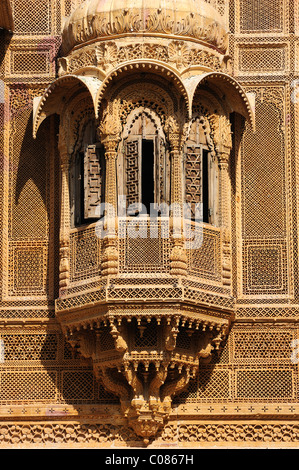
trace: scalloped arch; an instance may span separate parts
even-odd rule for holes
[[[224,100],[232,112],[234,111],[245,117],[249,122],[254,130],[255,127],[254,97],[244,91],[242,87],[235,79],[228,75],[220,72],[210,72],[208,73],[204,73],[200,75],[196,75],[183,79],[182,81],[187,92],[191,108],[192,106],[195,94],[199,87],[204,86],[208,86],[210,90],[214,91],[222,100]]]
[[[41,97],[35,97],[33,113],[33,137],[35,138],[39,127],[45,118],[53,114],[61,114],[63,110],[66,100],[74,96],[80,87],[88,91],[92,100],[95,110],[96,97],[102,81],[97,78],[89,76],[66,75],[56,80],[49,86]]]
[[[187,91],[181,78],[173,68],[157,62],[144,60],[140,61],[134,61],[118,66],[109,73],[99,88],[95,102],[96,104],[96,118],[98,115],[102,100],[107,89],[111,83],[116,77],[120,77],[122,75],[126,75],[144,72],[150,72],[154,74],[161,75],[169,81],[173,83],[179,93],[184,99],[188,113],[191,111],[189,97]]]

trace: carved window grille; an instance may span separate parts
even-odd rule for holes
[[[103,146],[99,143],[95,143],[95,137],[92,125],[89,125],[84,136],[81,148],[74,156],[70,171],[71,201],[71,212],[73,225],[77,226],[91,222],[100,217],[99,205],[104,202],[105,180],[105,158]]]
[[[152,204],[162,204],[168,200],[169,186],[169,170],[167,146],[164,135],[162,131],[154,120],[152,113],[142,112],[133,119],[129,129],[128,136],[123,139],[123,151],[124,159],[122,167],[119,169],[121,182],[119,189],[120,193],[125,195],[129,215],[135,215],[142,212],[150,213],[153,208]]]
[[[217,170],[206,142],[206,138],[199,118],[196,118],[192,124],[188,140],[185,146],[184,173],[185,181],[185,201],[189,206],[191,219],[213,224],[215,223],[217,210],[216,205],[215,189],[217,188]]]

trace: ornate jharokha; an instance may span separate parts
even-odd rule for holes
[[[35,102],[34,117],[34,136],[44,118],[54,113],[60,114],[59,144],[61,180],[60,201],[60,294],[56,301],[56,316],[70,344],[92,362],[95,375],[107,390],[118,397],[123,418],[147,444],[172,414],[172,401],[200,371],[200,363],[217,359],[234,317],[235,301],[231,287],[232,262],[231,258],[230,153],[232,146],[231,114],[235,111],[254,124],[250,98],[228,73],[227,35],[215,10],[207,2],[188,0],[163,7],[155,0],[146,9],[140,0],[130,10],[123,7],[123,2],[90,1],[77,9],[66,22],[63,33],[64,57],[60,58],[59,76]]]

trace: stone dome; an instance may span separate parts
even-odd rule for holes
[[[204,0],[150,0],[146,5],[145,0],[86,0],[66,19],[63,30],[62,39],[63,50],[66,54],[75,47],[97,39],[113,39],[130,35],[137,36],[168,37],[184,39],[190,38],[213,48],[222,53],[226,53],[228,36],[220,15],[211,5]]]

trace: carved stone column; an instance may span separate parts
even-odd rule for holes
[[[70,264],[69,260],[70,252],[70,206],[69,183],[69,157],[71,153],[71,149],[68,148],[67,128],[61,123],[59,131],[59,144],[58,144],[60,155],[61,181],[61,199],[60,222],[59,253],[60,253],[59,276],[59,286],[61,290],[67,287],[69,283],[70,271]]]
[[[183,229],[184,225],[183,218],[183,199],[182,176],[182,165],[183,157],[182,153],[183,143],[183,125],[180,125],[179,120],[177,120],[171,116],[168,119],[165,127],[170,145],[171,173],[171,210],[170,219],[171,234],[173,246],[170,257],[171,274],[176,275],[187,275],[187,258],[184,246],[184,236]]]
[[[231,286],[231,208],[230,204],[231,196],[229,176],[229,153],[221,152],[223,153],[218,154],[219,170],[219,179],[220,197],[219,199],[220,209],[219,213],[220,217],[220,225],[222,228],[222,281],[225,286]]]
[[[102,275],[113,275],[118,273],[118,251],[117,232],[118,228],[117,219],[117,191],[116,170],[117,148],[120,138],[120,125],[116,116],[110,115],[106,112],[102,121],[99,127],[99,130],[101,141],[105,148],[106,173],[105,190],[105,235],[103,240],[102,269]]]
[[[219,225],[222,229],[222,281],[224,285],[229,287],[231,284],[231,186],[229,172],[229,159],[232,146],[231,131],[231,126],[227,117],[223,115],[219,116],[213,115],[211,118],[213,134],[213,137],[219,169]]]

